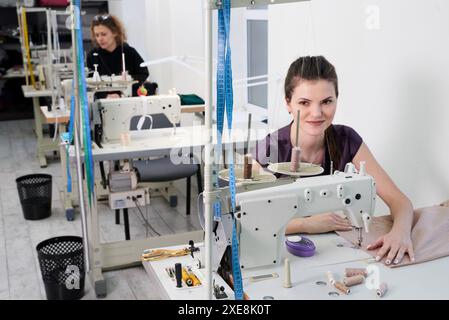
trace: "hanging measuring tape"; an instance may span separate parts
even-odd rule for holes
[[[230,4],[231,0],[223,0],[222,5],[218,10],[218,52],[217,75],[217,106],[216,110],[217,124],[217,146],[215,155],[216,159],[220,159],[222,148],[222,138],[224,123],[224,116],[225,112],[228,126],[228,130],[229,138],[231,138],[233,106],[232,72],[230,39]],[[239,248],[236,229],[236,221],[234,216],[232,235],[232,264],[235,300],[243,300],[243,289],[239,258]],[[233,158],[233,152],[228,152],[229,174],[229,185],[231,197],[231,203],[232,213],[235,214],[235,200],[236,196],[235,177]],[[221,206],[218,200],[214,206],[214,221],[221,221]]]
[[[75,0],[73,4],[77,7],[75,21],[77,27],[75,31],[78,52],[77,53],[76,62],[78,73],[78,79],[74,80],[78,82],[79,88],[78,94],[79,96],[81,121],[83,132],[83,138],[84,160],[86,171],[87,188],[89,201],[89,204],[92,205],[93,194],[94,190],[94,169],[92,153],[92,146],[90,124],[90,119],[89,115],[85,73],[84,62],[83,40],[82,33],[80,11],[80,0]]]
[[[61,142],[66,144],[65,148],[66,156],[66,163],[67,185],[67,192],[70,193],[72,192],[72,181],[70,169],[70,165],[69,150],[71,143],[72,145],[73,138],[73,134],[75,117],[75,110],[74,87],[74,81],[72,81],[72,94],[70,98],[70,111],[69,132],[61,133]]]

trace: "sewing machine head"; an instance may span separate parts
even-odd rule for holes
[[[121,76],[103,76],[99,79],[91,78],[86,78],[87,92],[87,96],[89,103],[94,102],[94,97],[97,92],[121,92],[122,96],[128,97],[132,96],[132,85],[137,81],[133,81],[130,77],[125,81],[122,80]],[[61,89],[66,105],[70,106],[70,99],[72,95],[73,91],[72,79],[65,79],[61,81]]]
[[[346,167],[345,172],[336,172],[332,175],[312,177],[298,180],[293,183],[241,193],[236,195],[236,204],[239,209],[236,215],[240,228],[240,263],[243,268],[251,268],[275,264],[279,261],[284,242],[285,227],[292,218],[312,215],[332,211],[342,210],[355,228],[364,228],[367,233],[370,219],[374,211],[376,194],[374,178],[365,174],[363,165],[360,173],[355,173],[355,167],[351,164]]]
[[[95,119],[95,113],[99,113],[98,122],[102,128],[102,142],[106,143],[120,140],[121,133],[129,133],[131,127],[131,121],[136,118],[139,118],[136,127],[137,130],[142,126],[143,122],[148,118],[152,121],[151,115],[160,114],[164,114],[169,121],[174,126],[180,122],[181,105],[179,95],[163,95],[147,96],[123,98],[105,99],[98,100],[97,106],[93,108]]]

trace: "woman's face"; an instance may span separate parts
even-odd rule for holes
[[[337,99],[334,85],[332,82],[325,80],[317,80],[313,81],[307,80],[300,80],[294,90],[290,101],[287,101],[287,110],[293,115],[296,125],[297,110],[300,110],[300,131],[309,135],[315,136],[319,136],[323,135],[325,130],[331,125],[336,111]]]
[[[97,25],[99,26],[94,26],[94,30],[93,28],[95,39],[96,41],[101,48],[109,51],[113,51],[116,47],[116,34],[112,32],[109,28],[103,25]]]

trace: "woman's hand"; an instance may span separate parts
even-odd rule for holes
[[[415,259],[414,256],[413,245],[410,236],[410,231],[404,229],[398,228],[393,227],[390,232],[380,237],[373,243],[367,246],[367,250],[372,250],[376,249],[380,247],[377,253],[376,257],[376,261],[380,261],[386,254],[387,256],[385,263],[387,265],[392,264],[397,264],[401,262],[405,253],[409,253],[408,254],[412,263]]]
[[[352,230],[351,224],[348,220],[333,212],[328,212],[330,213],[325,213],[311,216],[303,219],[301,227],[301,231],[305,233],[323,233],[333,231],[348,231]]]

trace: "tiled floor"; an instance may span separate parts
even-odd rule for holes
[[[34,120],[22,120],[16,121],[0,122],[0,299],[47,299],[37,258],[36,246],[39,242],[52,237],[64,235],[81,235],[81,220],[78,213],[74,221],[67,221],[63,208],[59,199],[59,190],[63,185],[59,160],[50,160],[47,168],[40,168],[35,154],[36,140],[33,128]],[[152,198],[147,213],[144,209],[143,214],[148,214],[149,223],[161,234],[167,234],[200,229],[197,213],[196,197],[197,193],[196,184],[192,178],[191,216],[185,217],[185,180],[177,181],[175,185],[179,191],[177,208],[170,208],[163,198]],[[31,221],[24,219],[15,183],[15,178],[32,173],[47,173],[53,176],[52,215],[47,219]],[[160,299],[142,266],[103,273],[107,282],[108,294],[105,299]],[[120,225],[115,225],[115,213],[107,207],[107,203],[99,203],[100,235],[103,242],[115,241],[124,239],[123,217]],[[146,238],[147,231],[143,224],[143,220],[136,209],[129,209],[131,239]],[[88,280],[86,281],[84,299],[96,299],[95,293]],[[155,234],[149,231],[150,236]]]

